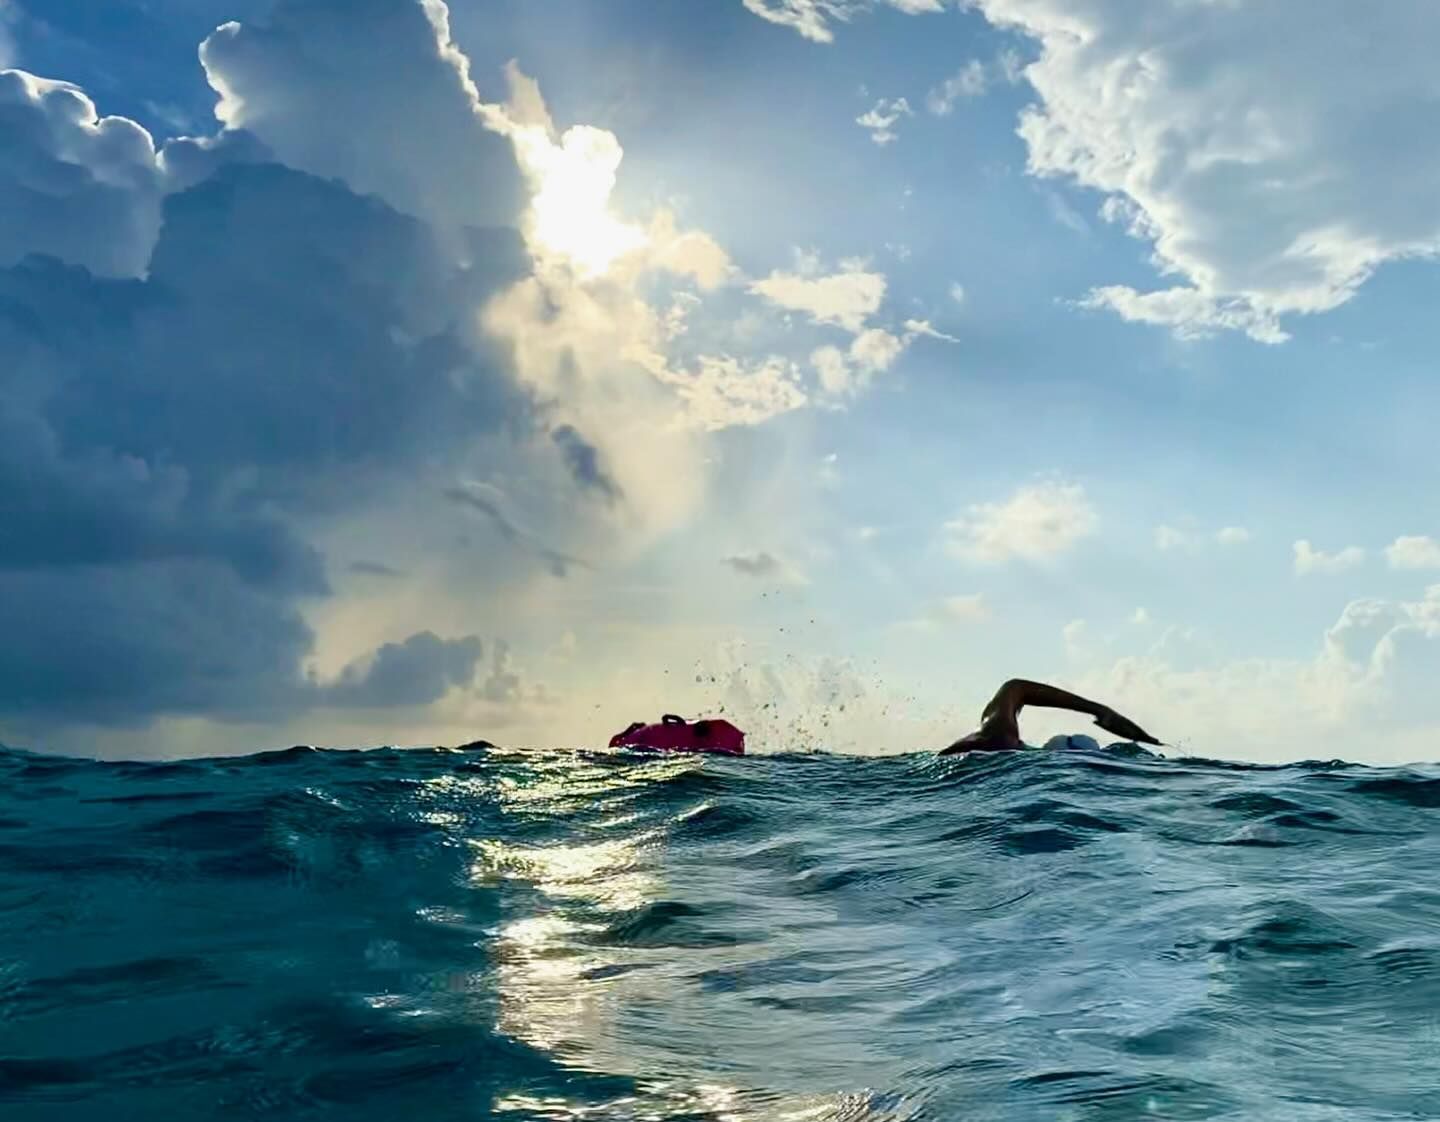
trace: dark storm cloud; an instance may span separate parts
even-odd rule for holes
[[[509,282],[522,263],[513,233],[496,234],[465,275],[437,252],[426,226],[335,184],[272,165],[233,165],[169,201],[147,280],[113,280],[39,257],[0,274],[0,485],[0,713],[132,723],[163,712],[257,718],[345,700],[439,695],[457,663],[425,658],[425,645],[377,660],[379,678],[332,693],[301,675],[313,639],[299,614],[297,597],[325,594],[324,561],[298,528],[310,513],[361,507],[376,487],[458,451],[477,436],[524,417],[527,405],[503,369],[463,344],[457,327],[474,293]]]
[[[522,182],[507,141],[482,128],[465,58],[449,43],[442,6],[414,0],[278,0],[251,24],[224,24],[204,44],[203,61],[226,127],[214,135],[173,141],[157,154],[149,134],[129,120],[102,117],[81,89],[17,73],[0,74],[0,716],[35,730],[66,721],[137,724],[168,714],[265,721],[324,705],[421,705],[473,679],[480,641],[422,633],[384,647],[325,684],[302,669],[315,643],[301,609],[329,592],[325,559],[310,538],[323,519],[361,517],[387,491],[454,476],[480,442],[535,429],[531,399],[475,328],[477,308],[530,267],[517,230]],[[492,524],[558,572],[575,561],[528,538],[504,517]]]

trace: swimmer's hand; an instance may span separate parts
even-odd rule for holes
[[[1106,731],[1129,741],[1160,746],[1161,743],[1132,721],[1111,709],[1104,707],[1095,717],[1095,724]]]

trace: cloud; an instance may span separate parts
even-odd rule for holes
[[[0,150],[6,154],[0,169],[0,266],[13,265],[29,254],[46,254],[107,277],[136,277],[145,271],[161,222],[162,173],[151,136],[132,120],[113,116],[101,117],[87,94],[69,83],[45,80],[18,70],[0,71]]]
[[[976,6],[996,25],[1025,34],[1040,47],[1024,73],[1039,97],[1019,123],[1033,174],[1067,178],[1110,198],[1104,213],[1153,245],[1155,266],[1182,281],[1153,293],[1118,285],[1098,288],[1089,301],[1137,321],[1169,325],[1183,335],[1238,329],[1265,343],[1282,341],[1281,316],[1325,311],[1345,302],[1381,263],[1440,251],[1440,204],[1430,187],[1440,175],[1435,73],[1424,47],[1438,29],[1429,4],[1386,4],[1358,43],[1348,29],[1344,0],[1320,0],[1298,26],[1287,11],[1261,4],[1156,0],[1141,19],[1107,0],[977,0]]]
[[[872,140],[877,145],[884,146],[894,141],[897,136],[895,127],[903,117],[914,116],[906,98],[902,97],[897,99],[879,99],[872,108],[856,118],[856,123],[869,132]]]
[[[865,0],[743,0],[744,6],[748,11],[774,24],[791,28],[807,39],[819,43],[833,42],[832,22],[845,22],[873,6]],[[906,14],[927,14],[941,12],[944,7],[943,0],[881,0],[885,5]]]
[[[712,237],[700,230],[677,230],[675,217],[669,210],[661,210],[652,219],[648,233],[651,258],[655,266],[678,276],[689,276],[703,290],[713,289],[726,282],[734,270],[727,253]]]
[[[341,180],[359,193],[376,193],[397,209],[449,228],[514,224],[520,216],[523,192],[517,165],[505,140],[487,128],[467,60],[450,39],[447,8],[440,0],[277,0],[265,22],[223,24],[201,46],[201,58],[209,82],[219,96],[215,114],[226,127],[253,132],[286,166]]]
[[[1046,482],[1020,488],[1006,502],[973,504],[965,515],[944,525],[947,550],[953,555],[969,562],[996,563],[1014,559],[1045,563],[1070,550],[1075,544],[1097,532],[1099,518],[1079,484]]]
[[[1220,545],[1229,546],[1244,544],[1250,540],[1251,534],[1248,529],[1238,526],[1227,526],[1216,532],[1216,540]]]
[[[386,643],[365,659],[348,665],[336,681],[324,688],[324,704],[340,707],[375,708],[428,705],[444,696],[451,688],[468,685],[473,679],[482,651],[481,641],[475,635],[447,641],[426,630],[413,635],[401,643]]]
[[[823,395],[833,401],[855,397],[869,388],[875,376],[889,370],[916,338],[922,336],[953,342],[959,341],[935,329],[925,320],[905,320],[905,335],[897,336],[881,328],[869,328],[858,333],[846,351],[828,343],[811,352],[810,361],[817,375]]]
[[[767,581],[791,585],[806,585],[808,581],[804,573],[794,565],[766,551],[754,551],[732,554],[721,559],[721,563],[744,576]]]
[[[951,300],[958,305],[964,303],[966,299],[966,290],[960,283],[956,282],[950,286],[949,293]]]
[[[310,539],[318,522],[370,509],[378,492],[531,420],[528,401],[464,322],[473,303],[514,277],[523,263],[515,234],[473,235],[470,262],[462,267],[442,252],[425,226],[342,186],[272,164],[221,165],[207,181],[167,198],[144,280],[113,279],[49,258],[31,258],[0,273],[0,506],[0,629],[7,637],[0,660],[0,720],[43,743],[49,729],[76,722],[137,726],[169,714],[258,722],[286,718],[332,703],[325,686],[304,672],[316,639],[300,608],[331,595],[324,556]]]
[[[778,575],[784,568],[783,564],[770,553],[764,551],[746,554],[735,554],[722,559],[722,563],[747,576],[768,577]]]
[[[973,98],[983,95],[988,88],[990,80],[986,65],[981,60],[971,59],[952,75],[930,90],[926,98],[927,109],[934,115],[943,116],[951,113],[957,101],[963,98]]]
[[[1406,570],[1427,569],[1440,568],[1440,542],[1427,536],[1401,536],[1383,550],[1390,568]]]
[[[1293,562],[1295,574],[1302,576],[1316,574],[1336,574],[1358,567],[1365,559],[1365,550],[1355,546],[1346,547],[1335,553],[1330,554],[1314,549],[1309,541],[1302,539],[1293,543]]]
[[[863,330],[865,321],[878,310],[883,301],[887,286],[884,274],[866,270],[857,263],[829,275],[813,275],[775,270],[766,278],[752,282],[748,290],[783,308],[806,313],[817,322],[836,325],[857,333]]]
[[[1125,656],[1087,671],[1075,683],[1082,692],[1105,698],[1143,721],[1147,712],[1157,715],[1152,729],[1182,751],[1210,757],[1258,760],[1345,759],[1377,763],[1431,760],[1436,735],[1440,733],[1440,706],[1434,702],[1433,682],[1440,669],[1440,589],[1436,584],[1415,601],[1355,600],[1346,605],[1308,658],[1220,660],[1197,651],[1194,645],[1159,644],[1149,653]]]
[[[621,490],[603,469],[599,452],[581,436],[573,426],[566,424],[556,428],[551,435],[576,483],[584,490],[593,492],[608,502],[613,503],[623,498]]]
[[[913,337],[923,336],[946,342],[959,342],[959,338],[937,330],[928,320],[908,319],[904,322],[904,327],[908,336]]]

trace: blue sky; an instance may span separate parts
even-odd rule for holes
[[[13,359],[0,374],[0,741],[115,756],[245,751],[285,743],[596,743],[638,716],[726,709],[762,749],[913,750],[953,739],[1005,676],[1036,676],[1097,694],[1187,750],[1223,757],[1433,758],[1440,596],[1434,307],[1440,223],[1428,4],[1395,2],[1357,28],[1349,5],[1029,0],[716,0],[712,3],[431,0],[165,0],[108,4],[7,0],[0,13],[0,346]],[[1034,742],[1074,721],[1036,714],[1024,729]]]

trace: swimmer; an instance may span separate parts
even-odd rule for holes
[[[985,708],[980,728],[942,750],[941,755],[980,751],[1019,750],[1025,747],[1019,736],[1018,713],[1026,705],[1070,710],[1092,716],[1099,727],[1128,741],[1157,745],[1161,743],[1133,722],[1106,706],[1046,684],[1012,678],[1003,684]]]

